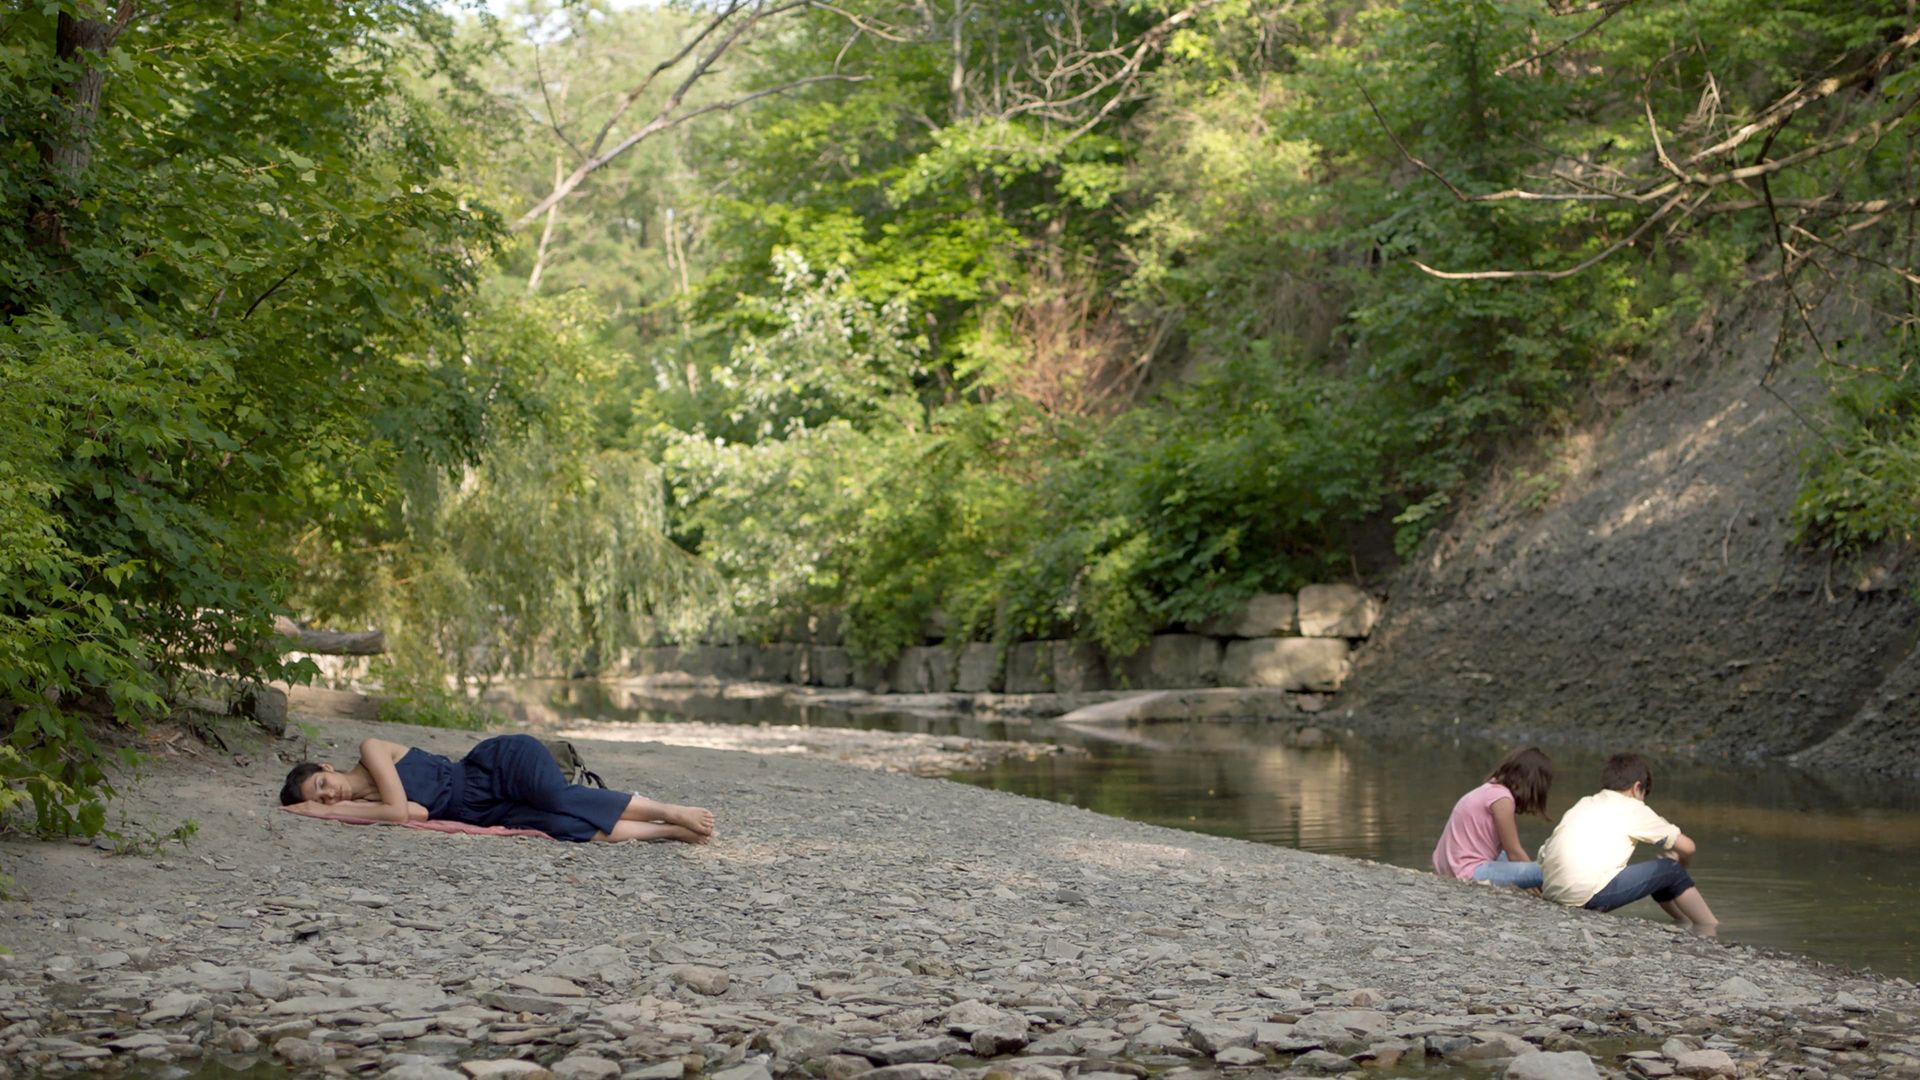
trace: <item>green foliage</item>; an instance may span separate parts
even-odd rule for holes
[[[433,105],[410,92],[401,73],[444,71],[448,22],[435,6],[401,1],[345,6],[316,2],[168,5],[131,22],[103,57],[55,55],[55,18],[88,16],[97,5],[42,4],[0,20],[0,399],[0,518],[0,720],[10,752],[0,763],[7,790],[28,795],[41,831],[101,831],[108,759],[89,729],[101,721],[132,724],[161,701],[176,673],[206,669],[251,678],[300,677],[274,654],[269,629],[289,585],[288,539],[314,525],[342,532],[379,516],[396,495],[396,463],[413,459],[444,469],[469,461],[531,403],[525,390],[534,358],[464,348],[471,287],[498,237],[494,217],[468,202]],[[76,116],[66,86],[88,68],[100,68],[105,87],[97,117]]]
[[[1829,419],[1821,438],[1812,442],[1804,487],[1794,507],[1794,520],[1803,537],[1849,551],[1884,542],[1910,546],[1920,542],[1920,377],[1909,337],[1904,355],[1896,348],[1881,371],[1854,373],[1838,380],[1830,400]]]
[[[390,693],[382,699],[377,718],[382,722],[483,732],[500,719],[491,712],[472,703],[463,695],[439,686],[417,686],[401,693]]]

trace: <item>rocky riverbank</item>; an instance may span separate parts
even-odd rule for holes
[[[158,831],[190,816],[200,827],[188,846],[135,855],[72,844],[0,843],[14,898],[0,906],[0,1070],[9,1076],[136,1070],[153,1077],[274,1065],[302,1075],[379,1075],[411,1080],[555,1075],[563,1080],[757,1080],[792,1074],[875,1080],[1045,1080],[1456,1069],[1534,1080],[1583,1077],[1920,1077],[1920,997],[1911,984],[1694,939],[1646,921],[1568,911],[1529,897],[1367,863],[1161,829],[1046,803],[799,754],[582,740],[589,762],[614,784],[715,809],[721,828],[713,845],[574,845],[330,824],[283,814],[270,805],[288,757],[349,761],[358,738],[380,734],[456,755],[478,735],[344,722],[296,725],[282,742],[161,756],[122,789],[125,812]]]

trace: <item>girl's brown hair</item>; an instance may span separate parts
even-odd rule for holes
[[[1553,774],[1551,759],[1537,747],[1526,747],[1511,752],[1496,768],[1488,778],[1489,782],[1501,784],[1513,794],[1516,813],[1532,813],[1546,819],[1546,801],[1552,784]]]

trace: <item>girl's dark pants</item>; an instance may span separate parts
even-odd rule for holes
[[[465,784],[458,811],[447,816],[479,825],[537,829],[563,841],[589,841],[597,833],[610,833],[633,797],[627,793],[567,783],[549,752],[536,738],[523,734],[492,737],[477,743],[461,762]]]

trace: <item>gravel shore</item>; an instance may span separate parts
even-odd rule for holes
[[[683,746],[572,735],[610,785],[714,809],[720,832],[712,845],[579,845],[340,825],[283,814],[272,803],[287,764],[308,754],[346,766],[369,734],[458,756],[479,735],[358,722],[298,723],[282,741],[158,753],[115,806],[149,830],[197,821],[191,842],[118,855],[106,844],[0,842],[11,897],[0,911],[0,1076],[130,1071],[162,1079],[268,1065],[299,1075],[588,1080],[757,1080],[793,1074],[874,1080],[1110,1080],[1238,1074],[1461,1071],[1534,1080],[1628,1077],[1920,1077],[1920,996],[1909,983],[1696,939],[1652,922],[1566,910],[1527,896],[1362,862],[1173,831],[915,775],[944,752],[966,761],[1026,749],[860,732],[736,735],[681,726],[625,734],[702,742]]]

